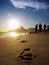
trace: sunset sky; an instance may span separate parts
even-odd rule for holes
[[[26,28],[30,27],[34,27],[35,25],[36,24],[41,22],[43,24],[49,24],[49,0],[0,0],[0,31],[6,31],[16,28],[20,26],[24,26]],[[13,25],[13,26],[12,27],[12,25]]]

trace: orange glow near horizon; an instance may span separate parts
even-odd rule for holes
[[[9,33],[10,37],[14,37],[18,36],[18,34],[14,32],[11,32]]]

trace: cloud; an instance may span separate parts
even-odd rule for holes
[[[49,5],[48,5],[45,3],[36,1],[26,0],[10,0],[11,4],[16,8],[26,9],[28,7],[34,8],[35,10],[39,10],[44,9],[45,11],[48,7],[49,9]]]

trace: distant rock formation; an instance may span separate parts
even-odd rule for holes
[[[23,28],[25,27],[22,26],[21,27],[13,30],[8,31],[11,32],[23,33],[26,33],[27,31],[28,30]]]

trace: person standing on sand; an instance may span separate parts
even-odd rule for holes
[[[36,24],[35,27],[35,32],[39,31],[38,30],[38,24]]]
[[[40,22],[39,27],[39,32],[43,31],[42,30],[42,26]]]
[[[46,24],[44,24],[44,31],[46,31]]]

